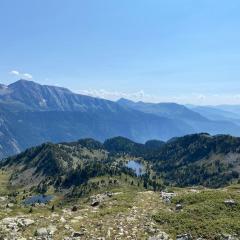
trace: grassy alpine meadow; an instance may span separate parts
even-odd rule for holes
[[[183,189],[179,190],[177,196],[172,199],[172,203],[167,207],[163,209],[153,216],[154,220],[159,223],[162,228],[175,238],[179,234],[186,233],[191,234],[193,238],[216,239],[220,239],[224,236],[230,235],[240,237],[240,185],[235,185],[227,188],[215,189],[208,189],[189,191]],[[181,205],[181,210],[176,210],[177,203]]]

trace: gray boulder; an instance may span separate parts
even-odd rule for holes
[[[158,235],[154,236],[148,238],[148,240],[172,240],[170,239],[168,234],[164,232],[159,232]]]
[[[234,202],[236,201],[232,199],[228,199],[224,201],[225,205],[230,206],[231,207],[236,205],[238,203]]]
[[[48,232],[47,228],[40,228],[36,230],[36,236],[43,237],[44,237],[48,236]]]
[[[182,235],[177,235],[176,238],[176,240],[192,240],[193,239],[191,235],[189,234],[180,234]]]

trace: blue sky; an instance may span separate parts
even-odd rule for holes
[[[223,0],[132,0],[43,0],[39,1],[25,0],[1,0],[0,5],[0,82],[6,84],[13,82],[19,78],[27,78],[43,84],[49,84],[67,87],[74,91],[114,99],[121,97],[126,97],[137,100],[154,101],[173,101],[183,103],[206,104],[240,104],[240,0],[234,0],[229,1]]]

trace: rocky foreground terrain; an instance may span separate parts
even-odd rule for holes
[[[1,233],[8,239],[82,239],[154,239],[149,236],[159,236],[155,239],[169,239],[168,235],[160,230],[156,223],[152,220],[151,215],[155,212],[157,205],[162,203],[161,202],[158,195],[152,192],[139,192],[130,204],[123,200],[118,201],[118,199],[124,198],[126,195],[120,192],[112,195],[112,197],[101,202],[100,206],[93,206],[86,204],[76,205],[75,208],[67,207],[51,212],[52,211],[46,212],[49,207],[47,206],[36,206],[33,211],[37,213],[27,214],[19,214],[13,217],[9,217],[9,213],[13,210],[9,208],[3,212],[5,216],[0,222]]]
[[[24,204],[23,200],[29,197],[32,193],[26,191],[8,192],[7,187],[7,175],[3,172],[1,173],[0,204],[0,239],[12,240],[29,239],[35,240],[48,239],[63,239],[67,240],[80,239],[96,239],[100,240],[109,239],[131,239],[166,240],[175,239],[179,240],[202,239],[239,239],[240,235],[240,186],[236,185],[226,188],[215,190],[211,190],[203,188],[175,188],[166,190],[166,192],[157,192],[141,189],[133,183],[129,184],[126,182],[122,184],[118,178],[119,185],[111,187],[110,191],[101,192],[81,198],[66,198],[58,193],[54,194],[54,198],[48,203],[36,203],[29,205]]]

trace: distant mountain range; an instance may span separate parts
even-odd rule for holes
[[[168,118],[173,120],[177,120],[178,124],[184,126],[188,129],[188,133],[194,133],[207,132],[211,134],[229,134],[239,136],[239,127],[238,114],[235,112],[231,112],[223,109],[219,107],[210,107],[186,106],[174,103],[155,103],[135,102],[125,99],[121,99],[117,102],[122,106],[123,106],[139,111],[150,114],[153,114],[162,117],[164,116]]]
[[[188,105],[189,108],[194,111],[209,119],[214,120],[220,120],[229,121],[234,123],[238,125],[240,125],[240,106],[235,105],[235,106],[226,105],[214,106],[194,106]]]
[[[7,86],[2,84],[0,86],[0,158],[15,154],[29,147],[37,145],[49,141],[53,142],[72,141],[81,138],[92,138],[102,141],[108,138],[118,136],[122,136],[138,142],[142,143],[150,139],[156,139],[164,141],[177,136],[181,136],[192,133],[203,132],[207,132],[211,134],[231,134],[236,136],[240,136],[240,127],[237,123],[237,118],[212,118],[194,108],[191,109],[182,105],[171,103],[154,104],[141,102],[135,103],[126,99],[122,99],[117,102],[76,94],[67,89],[59,87],[41,85],[32,81],[20,80]]]

